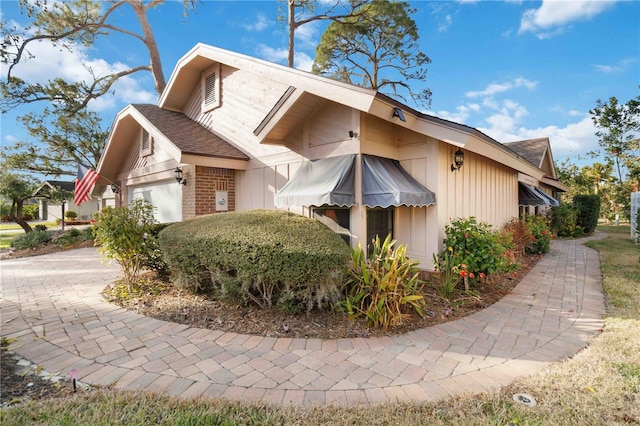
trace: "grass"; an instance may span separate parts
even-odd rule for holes
[[[17,236],[23,234],[23,232],[21,231],[18,231],[14,232],[4,233],[0,234],[0,249],[6,249],[10,247],[10,244],[13,239]]]
[[[2,222],[4,223],[0,223],[0,230],[18,230],[22,231],[22,230],[21,226],[16,223],[12,222]],[[48,222],[38,222],[37,224],[42,224],[48,227],[54,227],[58,224],[54,221],[50,221]],[[32,228],[35,224],[31,223]]]
[[[630,240],[628,227],[599,227],[609,234],[608,238],[588,243],[600,252],[606,301],[609,312],[604,330],[589,346],[571,359],[555,364],[532,376],[519,379],[500,391],[471,397],[455,398],[438,403],[424,404],[389,404],[373,407],[284,407],[232,402],[215,399],[182,400],[143,392],[128,393],[109,390],[80,394],[70,399],[42,401],[0,411],[0,424],[23,425],[39,424],[43,425],[76,424],[109,425],[113,424],[206,425],[215,424],[236,425],[349,425],[358,424],[381,425],[578,425],[609,425],[640,424],[640,250]],[[513,393],[529,393],[539,401],[538,407],[530,408],[515,404],[512,400]]]

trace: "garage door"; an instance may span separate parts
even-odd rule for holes
[[[154,214],[157,221],[161,223],[182,221],[182,186],[178,184],[173,180],[158,183],[141,185],[129,187],[129,202],[135,198],[142,198],[150,202],[154,207]]]

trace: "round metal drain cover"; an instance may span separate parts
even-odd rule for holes
[[[523,394],[519,393],[513,395],[513,400],[516,402],[521,403],[530,407],[534,407],[538,404],[537,403],[536,399],[532,396],[528,394]]]

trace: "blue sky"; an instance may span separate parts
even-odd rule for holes
[[[549,136],[557,163],[569,158],[575,163],[586,164],[594,160],[578,160],[587,152],[598,148],[598,142],[588,111],[595,106],[596,100],[615,96],[623,103],[640,94],[640,2],[607,0],[593,1],[482,1],[411,1],[412,6],[418,10],[413,16],[419,27],[421,50],[431,58],[426,84],[433,92],[431,108],[424,112],[477,128],[500,142]],[[150,16],[162,57],[164,73],[168,81],[176,61],[198,42],[205,43],[285,65],[287,46],[286,28],[277,19],[282,3],[277,1],[220,1],[204,0],[196,10],[184,16],[181,1],[170,1],[152,11]],[[33,49],[37,57],[15,68],[16,75],[30,82],[43,82],[52,77],[61,76],[68,79],[78,79],[87,76],[82,64],[88,64],[95,70],[115,70],[148,62],[143,45],[130,38],[114,36],[100,42],[91,48],[77,48],[74,54],[63,53],[43,43]],[[147,72],[119,81],[114,95],[92,103],[90,107],[103,115],[105,127],[110,125],[116,113],[128,103],[156,102],[152,80]],[[324,26],[318,22],[300,28],[296,38],[296,67],[309,71]],[[15,118],[35,108],[33,104],[2,115],[0,141],[4,147],[28,137]],[[19,13],[17,2],[1,0],[2,21],[14,21],[21,26],[28,22]],[[131,10],[124,9],[115,18],[114,24],[140,31]]]

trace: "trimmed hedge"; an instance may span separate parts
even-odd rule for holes
[[[253,302],[263,307],[275,306],[284,310],[298,312],[324,306],[328,302],[341,300],[341,288],[346,276],[346,266],[349,259],[349,248],[339,236],[317,220],[279,210],[254,210],[208,215],[174,224],[161,231],[158,238],[163,257],[171,272],[174,283],[191,291],[208,290],[220,291],[223,297],[243,303]]]
[[[577,214],[576,221],[577,225],[583,229],[585,234],[592,234],[596,228],[600,211],[600,197],[597,195],[574,195],[573,204]]]

